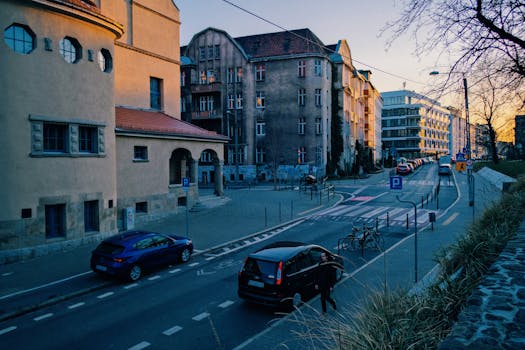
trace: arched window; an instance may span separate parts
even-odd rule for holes
[[[82,48],[80,44],[76,39],[69,37],[65,37],[60,41],[59,48],[60,53],[65,60],[69,63],[77,63],[82,57]]]
[[[111,72],[112,68],[112,57],[110,52],[106,49],[101,49],[98,53],[98,63],[100,68],[102,72],[108,73]]]

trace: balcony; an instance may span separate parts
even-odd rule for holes
[[[192,112],[192,120],[215,119],[219,119],[222,118],[222,114],[218,112],[220,111],[215,110],[211,110],[213,111],[202,111]]]
[[[221,82],[212,82],[214,83],[204,84],[192,84],[191,86],[191,90],[192,94],[201,94],[217,92],[221,92],[222,84]]]

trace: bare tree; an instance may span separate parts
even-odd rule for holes
[[[502,75],[506,77],[505,85],[520,95],[522,102],[524,95],[522,88],[525,83],[525,1],[519,0],[402,0],[402,13],[398,19],[386,25],[381,34],[390,36],[389,40],[390,44],[404,34],[411,33],[415,39],[417,55],[440,52],[442,55],[453,56],[452,73],[474,71],[480,61],[488,61],[492,63],[490,75]]]

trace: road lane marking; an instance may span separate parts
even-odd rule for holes
[[[448,219],[444,221],[442,225],[445,226],[449,225],[459,214],[459,212],[454,212]]]
[[[192,267],[199,265],[199,262],[195,262],[193,263],[192,263],[187,266]]]
[[[161,278],[161,277],[160,275],[156,275],[156,276],[149,277],[148,280],[153,281],[151,280],[155,280]]]
[[[132,283],[134,284],[130,284],[123,287],[124,289],[128,289],[133,288],[138,286],[138,283]]]
[[[110,296],[114,294],[114,292],[109,292],[102,294],[97,297],[97,298],[102,299]]]
[[[234,305],[234,302],[230,300],[228,300],[224,302],[218,305],[218,306],[222,308],[226,308],[232,305],[233,303]]]
[[[49,313],[33,318],[33,320],[38,322],[39,321],[49,318],[53,316],[53,313]]]
[[[2,275],[2,277],[6,277],[13,274],[13,272],[5,272],[7,273],[2,273],[1,277]]]
[[[175,326],[173,327],[168,329],[163,332],[162,333],[167,336],[170,336],[177,332],[182,330],[183,328],[179,326]]]
[[[207,318],[210,314],[206,312],[204,312],[200,314],[193,317],[191,318],[196,321],[200,321],[204,319],[205,318]]]
[[[150,346],[151,344],[145,341],[142,342],[137,344],[127,349],[130,350],[140,350]]]
[[[179,268],[175,268],[177,269],[170,270],[169,273],[172,274],[176,273],[181,271],[181,269]]]
[[[84,302],[80,302],[69,306],[68,305],[68,309],[74,309],[82,306],[86,304]]]
[[[209,257],[208,257],[204,260],[209,261],[210,261],[216,258],[215,256],[211,256]]]
[[[13,326],[0,330],[0,335],[2,335],[15,330],[16,329],[18,328],[16,326]]]

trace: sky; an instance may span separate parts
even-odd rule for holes
[[[235,37],[282,31],[281,27],[287,30],[309,28],[325,44],[336,44],[338,40],[345,39],[349,44],[354,65],[358,69],[367,69],[372,71],[372,83],[380,92],[405,89],[423,93],[431,89],[433,77],[429,76],[429,72],[445,65],[438,63],[436,53],[419,58],[414,55],[416,41],[408,35],[397,40],[388,48],[388,34],[381,36],[381,30],[390,22],[396,19],[402,9],[402,0],[229,0],[229,1],[277,25],[270,24],[261,19],[247,13],[223,0],[173,0],[180,10],[181,24],[181,45],[188,44],[193,35],[209,27],[220,29]]]

